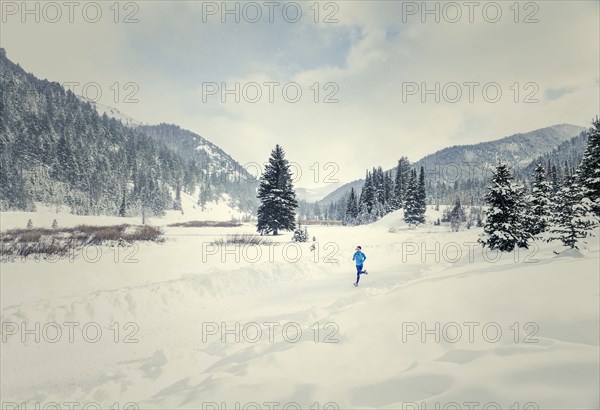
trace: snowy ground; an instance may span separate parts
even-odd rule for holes
[[[371,225],[359,227],[309,226],[309,234],[317,238],[317,254],[309,250],[310,244],[288,245],[291,233],[274,238],[280,245],[260,248],[214,248],[209,242],[233,233],[255,232],[251,224],[238,228],[165,228],[165,244],[141,244],[129,249],[94,248],[73,260],[5,263],[1,264],[1,400],[4,408],[25,402],[28,406],[75,402],[79,408],[91,403],[122,408],[132,403],[142,409],[326,408],[453,409],[599,409],[599,301],[600,231],[585,251],[564,251],[558,243],[542,243],[530,250],[497,256],[474,245],[479,229],[450,232],[447,227],[428,226],[409,231],[396,212]],[[362,277],[359,288],[352,286],[356,275],[351,259],[355,245],[363,244],[369,275]],[[1,213],[2,227],[23,226],[31,216],[24,213]],[[58,221],[64,226],[83,222],[64,216]],[[39,225],[45,217],[49,226],[54,217],[37,215]],[[90,218],[88,223],[111,223]]]

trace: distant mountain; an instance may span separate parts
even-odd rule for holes
[[[182,192],[197,198],[200,204],[225,198],[238,209],[250,211],[256,210],[256,180],[223,151],[200,136],[171,125],[140,126],[133,120],[124,119],[120,112],[84,101],[57,83],[39,79],[8,59],[4,49],[0,49],[0,160],[2,171],[0,175],[0,210],[33,210],[36,202],[68,207],[76,214],[143,215],[162,215],[167,209],[180,210]]]
[[[588,143],[588,132],[582,132],[577,136],[560,144],[557,148],[535,159],[525,167],[517,172],[522,177],[532,175],[537,164],[542,164],[546,169],[550,163],[558,168],[559,177],[578,167],[582,159]]]
[[[141,125],[135,128],[137,130],[160,142],[165,144],[183,158],[198,164],[202,164],[206,177],[205,182],[212,197],[206,199],[210,200],[215,199],[215,195],[222,193],[237,198],[238,202],[230,205],[237,205],[241,210],[252,211],[258,206],[258,200],[256,196],[259,181],[240,164],[215,144],[192,132],[171,124],[160,124],[158,125]]]
[[[314,188],[295,187],[296,196],[299,200],[303,200],[309,202],[315,202],[320,200],[334,191],[342,184],[339,183],[333,183]]]
[[[245,180],[253,180],[255,179],[251,174],[229,155],[216,145],[197,134],[187,130],[183,129],[176,125],[163,123],[158,125],[141,125],[135,128],[141,132],[156,140],[164,143],[185,158],[198,161],[206,166],[207,170],[212,173],[225,173],[230,177],[241,178]]]
[[[425,167],[428,183],[428,195],[430,202],[436,200],[442,203],[446,202],[458,194],[480,195],[495,164],[500,160],[507,162],[516,170],[527,167],[536,159],[551,153],[562,144],[567,142],[587,129],[583,127],[569,124],[560,124],[529,132],[512,135],[498,140],[475,144],[454,146],[448,147],[426,156],[412,164],[415,168]],[[323,206],[338,201],[350,192],[352,187],[359,192],[365,180],[357,180],[342,186],[318,202]]]
[[[355,180],[345,184],[341,186],[332,192],[327,195],[322,199],[318,203],[325,205],[338,201],[348,194],[353,187],[355,192],[359,193],[362,188],[364,184],[364,179],[358,179],[360,180]]]
[[[512,167],[522,167],[528,165],[533,159],[550,152],[562,143],[567,141],[585,130],[584,127],[568,124],[560,124],[525,133],[521,133],[506,137],[498,140],[469,145],[454,146],[446,148],[424,157],[415,164],[418,167],[423,166],[431,168],[438,164],[444,165],[453,164],[462,165],[472,163],[492,166],[500,160],[506,162]]]
[[[210,195],[210,199],[215,199],[218,193],[232,194],[234,198],[242,199],[239,203],[229,204],[245,211],[250,211],[256,208],[258,204],[255,192],[258,186],[258,180],[229,155],[216,145],[201,136],[172,124],[151,125],[142,123],[112,107],[92,101],[82,96],[77,97],[93,106],[100,115],[106,114],[108,117],[116,119],[126,125],[139,131],[160,142],[164,143],[183,157],[204,165],[204,171],[219,183],[212,182],[212,186],[220,187],[219,192],[211,191],[206,195]]]

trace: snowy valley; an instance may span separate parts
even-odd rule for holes
[[[363,1],[329,2],[89,2],[0,2],[0,410],[147,410],[170,409],[209,410],[600,410],[600,65],[600,2],[369,2]]]

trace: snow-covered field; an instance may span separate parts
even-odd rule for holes
[[[351,409],[356,408],[423,409],[597,409],[600,405],[599,283],[600,251],[598,230],[584,251],[567,251],[555,242],[508,254],[485,253],[476,243],[479,228],[453,233],[446,227],[427,226],[409,231],[396,211],[373,224],[359,227],[309,226],[309,235],[317,237],[316,251],[309,250],[310,244],[289,244],[291,233],[276,237],[277,246],[216,248],[209,242],[233,233],[254,233],[252,224],[236,228],[166,228],[176,217],[151,222],[163,225],[166,241],[162,244],[140,244],[128,249],[91,248],[73,260],[1,263],[1,391],[3,408],[33,408],[55,402],[68,409],[68,402],[105,408],[183,408],[198,409],[273,408]],[[1,213],[2,229],[24,226],[29,218],[36,226],[49,225],[56,216],[39,212],[34,215],[23,213]],[[352,286],[356,276],[351,256],[357,244],[363,245],[369,275],[362,276],[359,288]],[[122,223],[122,218],[58,217],[61,226],[80,223]],[[429,218],[438,218],[430,209]]]

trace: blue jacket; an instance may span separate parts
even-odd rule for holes
[[[357,251],[353,256],[352,260],[354,261],[355,259],[356,263],[356,266],[360,266],[364,264],[362,263],[367,259],[365,254],[361,251]]]

